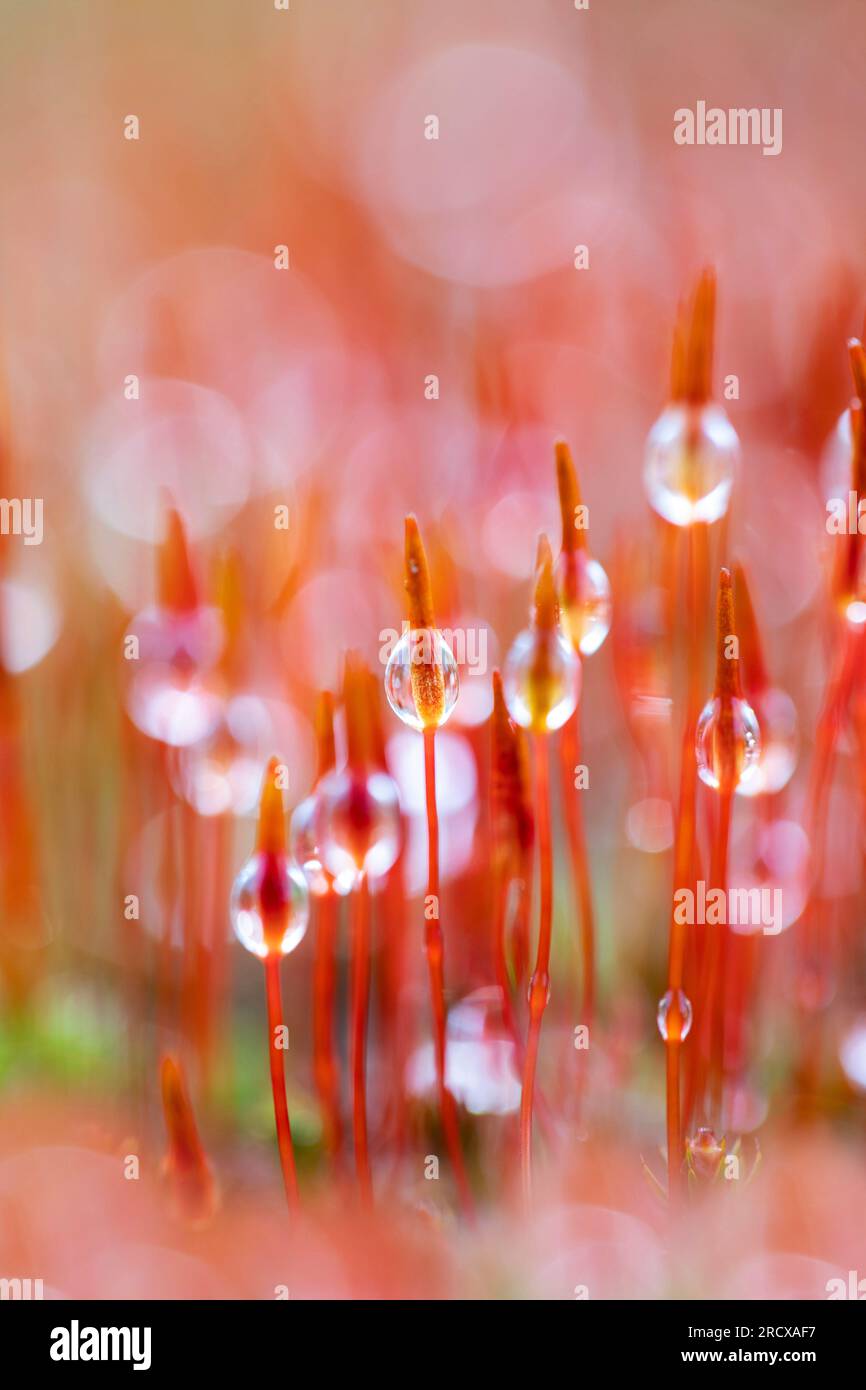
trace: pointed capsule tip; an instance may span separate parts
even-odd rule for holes
[[[368,668],[358,652],[350,649],[345,653],[343,680],[343,700],[345,721],[348,767],[356,772],[361,772],[368,763],[371,749],[370,702],[368,680]]]
[[[179,1066],[175,1057],[169,1053],[162,1057],[160,1067],[161,1087],[164,1100],[168,1105],[169,1099],[175,1098],[183,1089],[183,1085]]]
[[[257,849],[263,853],[280,853],[286,850],[286,835],[282,788],[284,765],[276,755],[272,755],[268,761],[263,778],[260,801],[257,842]]]
[[[494,668],[492,680],[493,692],[493,701],[492,716],[494,730],[510,723],[510,715],[505,697],[503,678],[499,668]]]
[[[158,599],[160,606],[175,612],[190,612],[199,606],[199,590],[193,567],[186,530],[181,514],[166,493],[165,531],[158,557]]]
[[[702,270],[688,305],[680,305],[674,330],[671,363],[671,398],[672,402],[700,406],[705,405],[711,396],[715,327],[716,279],[714,268],[709,266]]]
[[[580,545],[585,545],[586,536],[585,528],[578,529],[576,524],[577,510],[580,504],[580,489],[575,466],[569,446],[564,439],[557,439],[554,446],[562,529],[562,550],[570,554]]]
[[[405,520],[405,587],[408,599],[409,621],[412,628],[435,627],[431,582],[427,557],[416,517],[410,513]]]
[[[557,596],[553,573],[553,559],[549,541],[545,533],[541,533],[538,540],[536,560],[536,577],[534,593],[534,619],[536,627],[545,630],[552,630],[557,626],[559,617]]]
[[[721,567],[719,574],[717,601],[717,649],[716,696],[740,696],[738,647],[734,613],[734,601],[731,572],[729,568]]]
[[[540,532],[537,539],[535,565],[536,573],[540,572],[548,562],[552,567],[553,561],[552,550],[548,536],[545,532]]]
[[[335,767],[336,761],[334,718],[335,701],[331,691],[322,691],[318,694],[315,710],[314,723],[316,750],[316,774],[315,781],[317,782]]]

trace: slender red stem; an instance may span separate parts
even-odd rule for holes
[[[699,715],[701,670],[700,619],[704,586],[705,528],[692,525],[686,531],[686,600],[687,676],[686,707],[682,741],[679,799],[674,852],[674,893],[682,887],[692,887],[695,879],[697,774],[695,752],[695,734]],[[680,1088],[680,1050],[683,1043],[678,1039],[665,1042],[668,1057],[666,1069],[666,1112],[668,1184],[669,1195],[673,1200],[682,1192],[683,1134]],[[685,927],[671,910],[668,970],[668,991],[673,993],[682,987],[685,964],[686,942]]]
[[[708,1107],[709,1099],[703,1095],[705,1084],[713,1087],[713,1105],[716,1120],[720,1120],[724,1037],[725,981],[727,961],[726,941],[728,929],[726,922],[707,926],[708,936],[699,998],[700,1028],[696,1097]],[[727,893],[727,862],[731,820],[733,789],[720,791],[717,823],[714,839],[711,872],[711,887]]]
[[[540,871],[540,916],[536,962],[529,989],[529,1029],[524,1065],[520,1112],[520,1137],[522,1188],[525,1202],[528,1208],[532,1197],[532,1130],[533,1100],[542,1018],[548,1001],[550,984],[549,973],[552,927],[553,885],[553,865],[550,816],[549,761],[547,738],[546,734],[537,734],[534,741],[536,784],[536,800]]]
[[[286,1093],[284,1055],[285,1049],[276,1045],[282,1037],[283,1021],[279,955],[271,952],[264,961],[268,1020],[268,1046],[272,1089],[279,1154],[287,1202],[290,1213],[296,1212],[298,1205],[298,1190],[290,1122]]]
[[[519,885],[513,923],[509,934],[511,962],[514,974],[515,988],[519,991],[525,983],[528,969],[533,861],[532,846],[521,852],[518,869]]]
[[[573,876],[579,904],[582,989],[581,1023],[590,1029],[593,1020],[595,1000],[595,936],[593,899],[580,794],[576,792],[574,784],[575,769],[580,760],[580,706],[563,729],[561,748],[563,796],[566,825]]]
[[[314,1076],[321,1104],[327,1147],[332,1163],[337,1163],[342,1145],[342,1122],[339,1099],[339,1076],[334,1044],[334,1026],[336,979],[336,962],[335,951],[337,920],[337,897],[331,890],[317,899],[318,914],[314,972],[313,1024]]]
[[[522,1074],[525,1060],[526,1043],[521,1033],[515,1008],[515,999],[508,973],[506,942],[506,926],[508,902],[512,881],[507,867],[500,857],[500,852],[494,847],[493,855],[494,871],[493,955],[494,959],[494,976],[502,998],[502,1020],[514,1048],[515,1064]],[[546,1137],[552,1143],[556,1137],[550,1109],[540,1088],[535,1094],[537,1099],[535,1110]]]
[[[677,1200],[680,1188],[680,1171],[682,1162],[683,1142],[680,1107],[680,1077],[681,1043],[677,1041],[668,1041],[665,1046],[666,1058],[666,1094],[667,1098],[666,1115],[669,1193],[672,1200]],[[671,1164],[671,1154],[680,1156],[680,1162]]]
[[[436,797],[435,750],[435,728],[426,728],[424,732],[425,784],[428,833],[428,880],[425,910],[425,950],[428,967],[434,1026],[434,1046],[437,1082],[443,1130],[464,1211],[470,1217],[473,1211],[472,1195],[464,1163],[455,1101],[446,1083],[447,1071],[447,1032],[444,987],[444,942],[439,915],[439,830]]]
[[[366,1206],[372,1205],[373,1196],[368,1144],[366,1094],[366,1047],[370,981],[370,907],[369,888],[366,875],[362,875],[352,897],[352,966],[351,989],[351,1067],[353,1082],[353,1132],[357,1179],[362,1202]]]
[[[501,995],[503,1022],[516,1048],[523,1050],[517,1024],[508,972],[505,935],[510,879],[507,867],[501,862],[499,852],[494,849],[494,883],[493,944],[494,976]]]

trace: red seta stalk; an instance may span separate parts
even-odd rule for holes
[[[687,598],[687,688],[680,771],[680,799],[674,843],[674,903],[679,888],[694,888],[696,877],[696,795],[698,779],[695,763],[695,732],[701,707],[701,617],[706,581],[706,524],[690,523],[687,529],[687,576],[684,581]],[[670,385],[671,401],[694,407],[704,407],[712,392],[714,318],[716,314],[716,278],[711,270],[702,273],[689,312],[680,314],[674,336]],[[683,1171],[684,1147],[680,1089],[681,1052],[684,1046],[680,1019],[671,1017],[666,1043],[667,1188],[672,1201],[683,1193]],[[687,936],[671,905],[669,957],[667,964],[667,998],[676,1000],[683,985]]]
[[[737,704],[743,702],[734,612],[734,597],[730,571],[723,567],[719,577],[716,632],[717,656],[714,698],[716,705],[715,724],[707,753],[716,782],[719,799],[711,862],[711,886],[726,897],[729,841],[734,793],[743,769],[745,753],[742,735],[737,726]],[[696,1095],[720,1122],[722,1117],[728,926],[726,920],[708,927],[701,986],[698,1003],[700,1024]],[[706,1085],[711,1088],[711,1098],[703,1093]]]
[[[549,757],[548,744],[551,714],[558,683],[554,675],[554,650],[560,636],[560,609],[553,573],[553,560],[547,536],[539,536],[531,622],[534,639],[531,665],[527,673],[528,727],[532,730],[535,771],[535,792],[540,873],[540,917],[536,961],[529,987],[529,1028],[524,1065],[519,1124],[523,1201],[528,1209],[532,1198],[532,1126],[534,1093],[542,1020],[550,995],[550,961],[553,909],[553,860],[551,826]],[[579,687],[577,657],[575,661],[574,698],[576,703]]]
[[[280,955],[271,951],[264,961],[268,1023],[268,1045],[271,1081],[279,1155],[287,1203],[290,1213],[294,1213],[298,1207],[298,1187],[291,1129],[286,1092],[284,1049],[278,1045],[284,1029],[280,975]]]
[[[515,955],[522,955],[525,924],[521,919],[528,896],[526,878],[531,877],[531,855],[534,837],[534,822],[525,735],[510,719],[505,699],[502,676],[499,670],[493,670],[493,710],[491,716],[491,775],[490,798],[491,853],[493,872],[493,932],[492,951],[494,976],[501,994],[503,1019],[522,1064],[523,1040],[518,1028],[511,983],[509,979],[507,933],[509,900],[516,878],[521,881],[515,928],[520,946]],[[514,959],[515,986],[519,989],[525,977],[525,963],[520,959]]]
[[[594,1012],[595,972],[595,934],[593,900],[581,801],[575,794],[574,773],[580,757],[580,709],[580,704],[563,728],[560,748],[563,801],[572,875],[578,903],[582,1006],[581,1021],[589,1029]],[[563,439],[555,443],[555,458],[562,527],[562,548],[556,568],[563,625],[579,657],[585,635],[586,613],[585,574],[590,559],[586,527],[577,525],[578,514],[583,510],[577,472],[568,446]]]
[[[365,857],[369,848],[370,812],[366,791],[366,774],[370,759],[372,738],[369,675],[368,669],[356,653],[348,652],[346,658],[343,687],[347,746],[347,766],[353,781],[353,804],[350,818],[353,824],[355,875],[350,912],[351,960],[350,996],[350,1068],[352,1080],[352,1125],[356,1175],[361,1202],[366,1207],[372,1206],[373,1192],[368,1140],[366,1056],[370,985],[370,900]]]
[[[444,943],[439,916],[439,829],[436,793],[435,750],[435,727],[424,729],[425,790],[428,833],[428,875],[424,942],[427,959],[434,1026],[434,1045],[437,1083],[444,1136],[460,1194],[461,1204],[466,1214],[471,1215],[473,1208],[472,1196],[463,1156],[456,1106],[453,1095],[447,1085],[447,1023],[444,990]]]
[[[272,757],[267,766],[262,787],[256,845],[256,852],[263,864],[259,883],[257,908],[262,920],[264,953],[261,957],[264,966],[268,1025],[268,1056],[280,1163],[289,1213],[293,1215],[298,1205],[298,1188],[291,1129],[286,1092],[284,1027],[280,970],[284,934],[291,909],[282,880],[282,866],[287,859],[285,818],[279,775],[281,765],[276,757]]]
[[[679,1002],[683,984],[687,941],[685,924],[678,922],[674,906],[678,888],[695,887],[697,849],[696,814],[697,774],[695,756],[695,737],[700,707],[701,635],[707,536],[706,524],[693,522],[686,528],[686,620],[687,666],[685,712],[682,742],[679,800],[674,849],[674,878],[670,926],[667,998],[672,1001],[666,1039],[666,1112],[668,1191],[671,1201],[682,1196],[684,1148],[680,1080],[683,1022]],[[711,270],[703,271],[689,311],[680,314],[674,333],[671,373],[671,401],[699,408],[708,402],[711,392],[715,311],[715,276]]]
[[[317,897],[316,941],[313,974],[313,1074],[322,1109],[326,1148],[333,1165],[337,1163],[342,1149],[343,1127],[341,1114],[339,1073],[334,1045],[335,999],[337,982],[336,947],[338,924],[338,900],[327,874],[327,889]],[[334,702],[331,692],[323,691],[318,697],[315,715],[315,727],[317,752],[316,785],[335,767]]]
[[[424,742],[425,789],[428,836],[428,883],[425,903],[424,942],[428,968],[434,1027],[434,1048],[442,1125],[464,1212],[469,1217],[473,1211],[473,1201],[462,1152],[456,1104],[447,1084],[447,1028],[444,989],[444,942],[440,919],[439,890],[439,829],[436,793],[435,731],[447,716],[445,676],[441,663],[434,649],[429,660],[413,660],[411,667],[411,686],[413,699]],[[405,521],[404,566],[409,623],[412,630],[436,631],[429,567],[416,517],[409,515]]]
[[[561,769],[566,828],[574,882],[577,893],[580,917],[581,1003],[581,1023],[588,1028],[592,1027],[595,1005],[595,934],[592,890],[581,799],[575,795],[574,770],[580,759],[580,706],[563,728],[561,744]]]
[[[705,527],[690,526],[687,533],[686,579],[688,662],[686,711],[682,740],[679,798],[674,850],[674,899],[678,888],[693,887],[695,881],[697,773],[695,759],[695,738],[700,705],[700,617],[706,542]],[[682,1049],[684,1041],[675,1027],[666,1038],[666,1115],[668,1190],[671,1199],[682,1194],[684,1145],[680,1087]],[[672,906],[670,925],[668,968],[668,995],[674,997],[683,987],[687,939],[685,925],[678,921]]]
[[[353,1134],[357,1179],[362,1202],[367,1207],[372,1206],[373,1196],[367,1126],[366,1051],[370,985],[370,904],[369,887],[366,874],[361,874],[353,892],[351,907],[352,964],[351,983],[351,1070],[353,1081]]]
[[[703,1101],[707,1120],[714,1118],[721,1122],[721,1112],[728,932],[727,924],[708,926],[699,998],[701,1026],[698,1042],[699,1052],[696,1063],[695,1093],[699,1103]],[[710,882],[712,888],[727,893],[727,864],[732,808],[733,789],[723,789],[720,793],[717,821],[714,834]],[[708,1086],[712,1088],[712,1100],[705,1090]]]
[[[537,821],[540,873],[540,901],[539,932],[536,961],[529,989],[529,1030],[524,1065],[520,1112],[520,1139],[522,1186],[524,1201],[528,1207],[532,1198],[532,1154],[531,1150],[533,1102],[542,1019],[549,999],[550,989],[549,971],[552,929],[553,887],[553,865],[550,812],[549,763],[547,734],[537,733],[534,740]]]
[[[336,941],[338,921],[338,899],[333,891],[328,891],[317,899],[317,930],[314,963],[313,998],[313,1061],[314,1077],[323,1112],[327,1149],[332,1162],[337,1162],[342,1148],[342,1120],[339,1097],[339,1078],[333,1038],[335,1013],[336,975]]]

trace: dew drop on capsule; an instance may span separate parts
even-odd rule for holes
[[[318,786],[319,805],[316,820],[316,837],[324,867],[333,877],[338,891],[347,892],[365,875],[374,879],[388,872],[399,855],[401,830],[399,798],[393,779],[386,773],[374,772],[365,776],[345,769],[327,775]]]
[[[696,522],[714,522],[726,513],[738,464],[740,450],[738,437],[724,410],[714,403],[701,406],[675,404],[665,409],[650,431],[647,440],[644,467],[644,485],[650,504],[665,519],[676,526],[687,526]]]
[[[292,860],[300,866],[312,895],[319,897],[327,894],[331,885],[323,864],[318,842],[319,794],[315,791],[296,806],[291,818],[289,837],[289,847]]]
[[[799,744],[797,711],[793,701],[787,692],[777,688],[768,688],[755,698],[755,709],[760,735],[760,748],[754,767],[746,777],[741,780],[737,787],[738,794],[748,797],[777,792],[783,789],[791,779],[797,764]]]
[[[578,702],[581,679],[580,662],[571,645],[559,631],[548,632],[529,627],[519,634],[509,650],[503,669],[503,683],[506,703],[513,720],[522,727],[537,730],[551,731],[561,728],[573,714]]]
[[[432,665],[439,667],[443,686],[442,706],[436,726],[446,723],[456,703],[459,691],[458,667],[451,648],[439,630],[434,628],[406,629],[394,647],[387,663],[384,680],[387,699],[393,711],[406,725],[420,732],[430,723],[422,718],[416,702],[417,679],[419,674]],[[413,682],[413,670],[417,678]]]
[[[309,917],[309,892],[306,880],[300,869],[284,855],[257,851],[242,866],[233,884],[230,905],[230,916],[234,933],[244,948],[262,960],[271,954],[287,955],[296,948],[306,933]]]
[[[705,706],[699,718],[696,733],[696,754],[699,777],[707,785],[717,790],[723,782],[728,752],[728,742],[722,732],[722,701],[715,696]],[[733,783],[735,788],[754,775],[760,754],[760,733],[757,719],[750,705],[742,698],[730,697],[734,755]]]
[[[668,990],[659,1002],[657,1014],[657,1024],[662,1039],[666,1042],[683,1042],[691,1031],[692,1021],[692,1005],[681,988],[674,991]]]
[[[612,608],[610,583],[603,566],[583,550],[562,551],[557,562],[555,574],[560,601],[561,622],[575,649],[585,656],[593,655],[603,643],[610,629]]]
[[[182,673],[170,666],[149,665],[133,675],[126,693],[126,708],[131,720],[141,732],[154,740],[175,748],[188,748],[211,736],[218,727],[222,714],[222,702],[217,692],[197,677]]]

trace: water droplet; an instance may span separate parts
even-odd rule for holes
[[[391,708],[403,722],[418,731],[431,726],[438,727],[445,723],[455,706],[459,691],[458,667],[450,647],[439,630],[431,628],[419,628],[406,631],[392,650],[385,670],[385,690]],[[425,686],[430,679],[437,682],[433,701],[425,701]],[[435,718],[431,718],[430,708],[425,712],[423,708],[425,703],[436,707]]]
[[[866,1093],[866,1017],[859,1017],[847,1030],[840,1043],[839,1054],[841,1065],[847,1079],[860,1093]]]
[[[502,1022],[502,999],[499,989],[487,988],[476,992],[454,1004],[449,1011],[447,1023],[447,1085],[457,1101],[472,1115],[506,1115],[516,1112],[520,1104],[521,1084],[515,1045]],[[427,1042],[419,1047],[409,1061],[407,1069],[407,1082],[411,1093],[420,1096],[435,1094],[436,1080],[434,1044]]]
[[[730,699],[731,713],[731,733],[723,732],[722,701],[715,697],[706,704],[699,718],[696,733],[696,754],[698,770],[701,780],[709,786],[717,789],[725,778],[728,761],[731,757],[733,785],[737,787],[755,774],[761,747],[758,721],[750,705],[743,699],[734,696]]]
[[[512,644],[505,661],[503,673],[504,692],[509,711],[515,722],[523,727],[544,731],[556,730],[565,724],[576,708],[580,690],[581,674],[579,658],[561,632],[547,632],[529,628],[520,633]]]
[[[350,891],[363,873],[372,878],[382,877],[393,866],[399,853],[401,833],[399,798],[393,779],[387,773],[375,772],[366,776],[346,769],[326,775],[319,786],[315,836],[324,868],[333,876],[338,891]]]
[[[228,814],[247,815],[256,807],[266,760],[266,752],[255,747],[246,747],[236,741],[224,717],[210,736],[183,750],[178,763],[177,774],[173,779],[179,792],[201,816],[216,816]]]
[[[224,630],[221,616],[218,610],[204,605],[189,612],[177,613],[159,606],[151,606],[139,612],[129,625],[127,637],[136,637],[138,641],[139,660],[144,663],[175,666],[179,671],[205,670],[213,666],[219,658],[224,642]]]
[[[232,926],[237,938],[246,949],[262,959],[272,953],[286,955],[295,949],[306,933],[309,917],[309,890],[301,870],[283,854],[256,852],[243,865],[234,882],[231,895],[230,911]]]
[[[153,666],[136,673],[131,680],[125,701],[128,714],[136,726],[149,737],[173,747],[187,747],[209,737],[218,726],[222,711],[222,703],[216,692],[194,676],[189,676],[170,666]]]
[[[797,711],[793,701],[787,693],[772,687],[755,698],[754,708],[760,733],[760,751],[753,771],[737,785],[738,794],[750,797],[766,793],[777,793],[788,783],[796,767],[799,748]]]
[[[659,1002],[657,1016],[657,1023],[662,1039],[667,1042],[682,1042],[688,1036],[692,1023],[692,1005],[681,988],[674,991],[667,991]]]
[[[717,1175],[725,1153],[725,1146],[717,1139],[713,1130],[708,1127],[700,1127],[692,1138],[686,1141],[687,1150],[693,1167],[698,1176],[710,1179]]]
[[[560,601],[562,624],[575,649],[585,656],[593,655],[603,643],[610,629],[612,609],[610,581],[602,565],[581,549],[572,552],[562,551],[556,564],[556,578]]]
[[[210,608],[199,608],[189,613],[177,614],[156,605],[144,610],[132,621],[126,637],[138,640],[137,659],[123,662],[130,679],[124,700],[132,722],[149,737],[174,747],[187,747],[211,735],[219,724],[223,710],[222,700],[204,676],[219,656],[223,640],[222,621],[217,611]]]
[[[346,891],[342,883],[333,883],[324,867],[318,841],[320,806],[319,794],[315,791],[296,807],[291,817],[289,846],[292,859],[301,867],[311,893],[315,896],[323,896],[333,887],[339,892]]]
[[[739,459],[739,439],[725,412],[718,405],[711,404],[701,407],[675,405],[666,409],[651,429],[647,441],[644,469],[645,488],[651,505],[662,517],[677,526],[716,521],[726,512]]]

